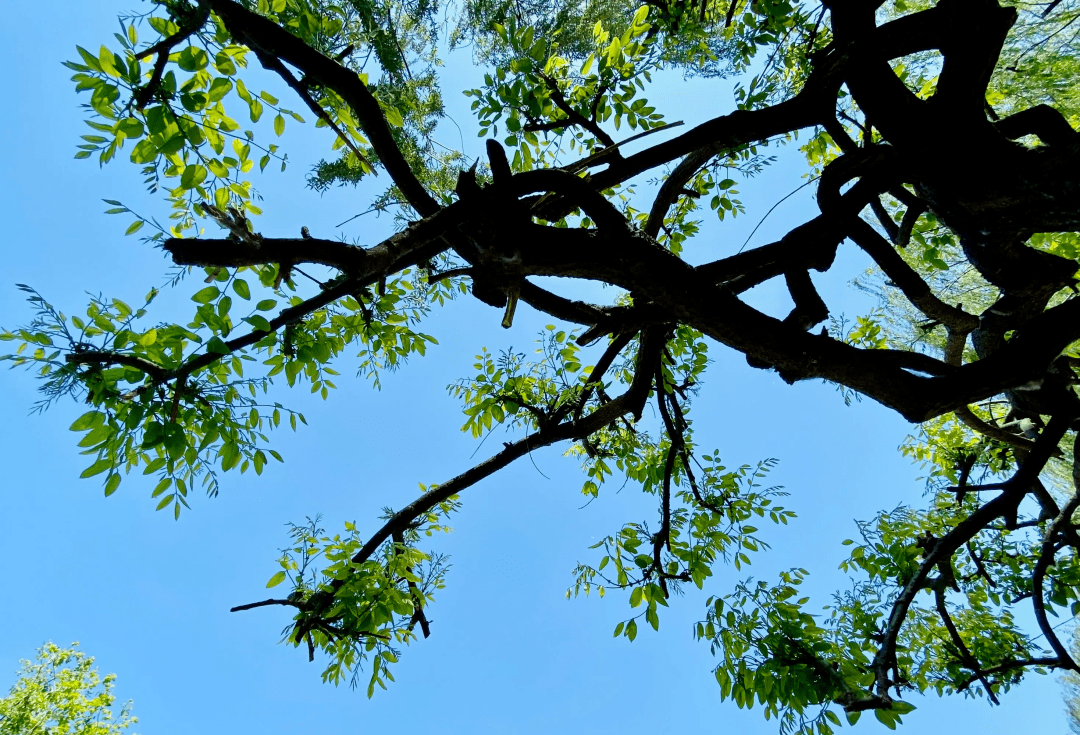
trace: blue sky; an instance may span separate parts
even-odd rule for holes
[[[692,640],[689,627],[703,615],[705,594],[722,594],[747,573],[724,568],[701,593],[674,600],[657,633],[645,629],[633,644],[610,634],[629,609],[624,597],[564,599],[574,562],[589,558],[588,546],[628,521],[654,518],[653,502],[632,487],[609,487],[585,509],[577,463],[552,447],[467,491],[451,535],[433,541],[432,549],[451,555],[450,579],[429,612],[434,635],[405,651],[392,688],[368,701],[363,692],[323,685],[303,651],[276,644],[289,617],[275,608],[230,615],[230,606],[262,598],[288,523],[319,513],[330,531],[351,520],[370,533],[382,506],[404,506],[423,484],[445,480],[488,455],[460,427],[464,420],[444,387],[469,372],[478,349],[526,348],[547,320],[523,307],[511,331],[500,329],[498,311],[466,298],[436,313],[425,327],[441,344],[374,390],[344,362],[339,388],[326,403],[280,389],[274,398],[307,414],[309,427],[273,438],[286,460],[259,477],[227,475],[218,499],[197,499],[179,522],[153,509],[152,483],[132,477],[106,500],[97,481],[76,479],[86,463],[67,427],[84,408],[68,401],[40,416],[27,415],[36,397],[29,374],[2,372],[0,545],[7,581],[0,606],[0,691],[5,690],[18,663],[44,641],[80,642],[105,671],[119,673],[118,695],[133,699],[145,735],[246,732],[274,735],[304,730],[349,733],[395,727],[423,733],[674,732],[776,733],[776,724],[719,699],[707,645]],[[140,212],[162,214],[164,203],[143,193],[135,167],[121,160],[105,168],[72,158],[77,137],[85,131],[63,59],[73,56],[75,43],[94,48],[111,39],[117,12],[130,6],[107,1],[13,3],[0,30],[0,57],[9,74],[4,102],[6,175],[0,181],[0,204],[7,240],[0,294],[0,324],[11,328],[31,315],[14,283],[30,283],[67,313],[82,311],[90,290],[134,302],[162,282],[168,265],[160,253],[122,234],[129,220],[103,215],[102,198],[119,199]],[[869,400],[847,407],[832,387],[816,383],[785,384],[773,374],[748,368],[741,356],[713,345],[706,383],[694,407],[698,442],[718,448],[728,466],[776,456],[781,462],[770,478],[792,493],[785,504],[800,515],[783,533],[767,533],[774,550],[758,556],[748,573],[765,578],[794,565],[810,569],[809,593],[821,604],[845,581],[836,568],[855,519],[922,497],[918,470],[894,451],[912,426]],[[362,217],[341,230],[335,224],[366,208],[366,190],[338,189],[321,196],[302,187],[304,174],[330,142],[311,126],[292,126],[285,139],[292,165],[259,181],[266,214],[256,226],[267,235],[296,235],[303,224],[323,238],[344,234],[372,245],[393,229],[389,218]],[[1059,685],[1053,677],[1032,676],[994,709],[983,700],[916,698],[908,731],[1065,732]],[[720,227],[710,222],[689,256],[695,259],[735,252],[771,204],[802,182],[791,149],[767,175],[739,186],[749,213]],[[728,109],[732,81],[704,85],[666,77],[650,97],[669,118],[694,123]],[[874,303],[846,283],[869,265],[846,245],[833,272],[815,277],[834,313],[864,314]],[[479,85],[482,71],[461,56],[450,61],[444,86],[450,111],[473,153],[480,148],[461,88]],[[779,206],[753,238],[764,244],[815,213],[809,188]],[[773,314],[787,313],[786,295],[770,285],[750,295],[755,304]],[[444,126],[447,144],[457,144],[457,129]],[[885,731],[864,719],[860,732]]]

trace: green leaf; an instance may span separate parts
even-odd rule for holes
[[[228,354],[231,350],[220,337],[214,336],[206,343],[207,351],[214,354]]]
[[[237,69],[234,62],[229,55],[223,52],[220,52],[215,56],[214,65],[218,72],[227,76],[231,76],[237,73]],[[215,84],[222,79],[215,79]],[[228,80],[223,80],[227,82]]]
[[[382,111],[388,123],[395,127],[403,127],[404,122],[401,113],[396,108],[389,106],[385,106]]]
[[[202,49],[192,46],[188,46],[177,56],[177,63],[180,68],[188,72],[195,72],[203,69],[209,64],[209,58],[206,52]]]
[[[248,323],[252,325],[255,329],[266,332],[271,332],[271,326],[269,321],[260,315],[256,314],[243,319]]]
[[[117,473],[113,473],[108,478],[104,488],[104,493],[106,497],[111,496],[119,486],[121,482],[121,475]]]
[[[250,291],[248,285],[244,279],[237,279],[233,281],[233,290],[242,298],[246,300],[250,300]]]
[[[189,190],[194,188],[203,182],[206,178],[208,173],[206,168],[200,164],[186,166],[181,176],[181,186]]]
[[[139,164],[145,164],[154,161],[158,155],[158,147],[151,140],[147,139],[139,142],[134,148],[130,156],[130,160],[134,163]]]
[[[192,300],[201,304],[207,304],[217,299],[220,294],[220,290],[215,286],[209,286],[202,289],[192,296]]]
[[[875,718],[889,729],[892,730],[896,730],[896,720],[895,716],[891,711],[880,709],[874,709]]]
[[[90,411],[79,417],[68,429],[72,431],[83,431],[103,424],[106,418],[104,414],[98,411]]]
[[[272,588],[280,584],[285,580],[287,575],[285,571],[279,571],[273,575],[267,583],[265,588]]]
[[[91,477],[113,468],[113,462],[108,458],[102,458],[83,471],[79,477],[84,479]]]
[[[213,103],[223,99],[233,88],[233,83],[229,79],[222,77],[217,77],[212,83],[207,93],[209,101]]]
[[[280,136],[284,133],[285,127],[285,119],[280,113],[275,116],[274,121],[274,130],[276,135]]]
[[[142,122],[135,118],[127,118],[119,122],[116,126],[117,131],[124,134],[128,138],[134,139],[142,136],[144,132],[144,127]]]

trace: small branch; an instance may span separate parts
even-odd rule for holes
[[[1035,444],[1030,440],[1012,433],[1002,428],[993,425],[981,419],[967,406],[960,406],[953,410],[957,418],[964,424],[973,430],[990,438],[1009,445],[1029,451]]]
[[[935,588],[936,608],[959,654],[964,665],[973,671],[976,677],[983,685],[991,701],[996,705],[1001,705],[989,682],[986,678],[977,661],[964,643],[947,609],[943,584],[936,584]]]
[[[275,71],[297,94],[310,110],[325,123],[354,154],[358,159],[375,176],[379,175],[371,162],[364,156],[350,138],[340,128],[329,115],[326,110],[313,99],[307,89],[287,68],[279,59],[262,52],[255,48],[256,54],[264,68]]]
[[[1042,657],[1015,661],[1006,661],[998,665],[984,669],[982,672],[985,675],[990,676],[1019,668],[1031,666],[1044,666],[1054,668],[1058,668],[1062,666],[1061,662],[1058,658]],[[963,691],[973,683],[979,680],[979,676],[972,676],[956,688],[958,692]]]
[[[913,203],[908,205],[894,239],[894,244],[898,247],[903,249],[909,244],[913,230],[919,218],[928,211],[926,205],[921,202],[917,204]]]
[[[409,579],[407,585],[414,603],[414,612],[410,626],[410,630],[418,621],[425,639],[430,636],[430,624],[423,610],[424,597],[413,580]],[[404,533],[404,529],[398,529],[393,534],[393,539],[395,544],[403,548],[405,547]],[[410,567],[407,571],[412,571]]]
[[[1074,459],[1073,470],[1074,494],[1066,503],[1047,530],[1041,548],[1032,576],[1032,601],[1035,615],[1039,625],[1051,647],[1057,655],[1061,667],[1078,672],[1080,669],[1058,637],[1047,619],[1044,595],[1044,578],[1049,567],[1053,564],[1059,536],[1072,528],[1072,518],[1080,504],[1080,432],[1077,433],[1074,443]],[[1044,436],[1050,433],[1051,426],[1044,430]],[[1058,416],[1051,418],[1051,425],[1057,420]]]
[[[448,270],[437,273],[432,273],[427,279],[429,284],[448,279],[466,276],[472,277],[473,272],[473,268],[469,267],[463,267]]]
[[[145,86],[141,87],[134,97],[135,108],[141,112],[149,102],[160,85],[172,48],[186,40],[201,27],[209,19],[210,10],[209,3],[204,0],[199,0],[197,13],[191,19],[190,25],[180,27],[177,32],[145,50],[136,54],[136,59],[143,59],[151,55],[157,54],[151,75]]]
[[[374,534],[352,558],[353,564],[363,564],[397,531],[406,529],[421,515],[536,449],[562,441],[583,438],[612,423],[627,413],[632,413],[639,418],[648,395],[652,372],[647,368],[662,346],[653,337],[647,336],[638,352],[638,367],[634,380],[625,393],[579,420],[560,424],[531,434],[520,440],[506,444],[503,450],[445,483],[435,486],[395,514]],[[346,579],[340,578],[332,581],[330,591],[315,594],[327,596],[322,602],[329,603],[329,598],[346,583]]]
[[[299,607],[296,602],[285,599],[268,599],[263,601],[245,604],[230,608],[230,612],[238,612],[268,606],[275,605]]]
[[[683,120],[651,128],[605,148],[585,158],[568,165],[562,169],[572,174],[598,164],[602,159],[615,153],[623,146],[649,135],[683,125]]]
[[[984,578],[991,588],[996,588],[997,584],[989,574],[985,567],[981,558],[976,553],[969,540],[966,544],[966,548],[976,568],[977,573]]]
[[[624,332],[614,338],[598,361],[594,365],[586,381],[584,389],[575,409],[574,416],[575,422],[579,419],[592,393],[598,386],[602,386],[603,377],[616,358],[635,336],[637,332]]]
[[[424,218],[439,212],[440,206],[419,180],[398,146],[377,100],[358,74],[341,63],[324,55],[284,28],[233,0],[206,0],[236,41],[289,64],[315,83],[332,90],[351,107],[377,156],[411,206]]]
[[[575,124],[585,129],[604,144],[605,149],[615,149],[615,141],[593,120],[588,119],[572,107],[565,98],[555,79],[539,70],[534,71],[547,85],[551,94],[551,98],[557,108],[567,115],[566,124]]]
[[[882,204],[879,198],[875,197],[870,204],[871,208],[876,218],[881,226],[885,231],[889,238],[894,244],[898,243],[899,237],[899,229]]]

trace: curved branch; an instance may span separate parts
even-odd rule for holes
[[[1060,667],[1079,672],[1080,668],[1057,636],[1047,618],[1043,588],[1046,571],[1053,564],[1059,536],[1072,528],[1072,517],[1080,505],[1080,459],[1076,458],[1080,448],[1080,432],[1077,433],[1074,443],[1074,461],[1073,470],[1074,494],[1066,503],[1047,530],[1041,548],[1032,576],[1032,600],[1035,616],[1043,633],[1059,660]],[[1044,433],[1049,433],[1049,425]]]
[[[1029,135],[1036,135],[1045,145],[1056,146],[1068,145],[1077,141],[1078,134],[1059,111],[1047,104],[1040,104],[1009,116],[994,123],[995,128],[1005,137],[1013,140]]]
[[[562,121],[564,127],[571,125],[578,125],[602,142],[606,149],[614,147],[615,142],[596,122],[582,115],[569,104],[558,85],[557,81],[539,69],[533,70],[546,84],[551,94],[551,98],[557,108],[567,115],[566,120]]]
[[[591,183],[596,190],[602,190],[613,187],[643,172],[687,155],[706,146],[713,146],[719,149],[729,149],[817,125],[824,116],[820,112],[831,108],[835,99],[835,92],[841,81],[837,66],[824,64],[816,69],[801,92],[790,100],[757,110],[739,110],[701,124],[681,135],[613,163],[606,169],[594,175]]]
[[[1018,668],[1022,668],[1030,666],[1045,666],[1053,668],[1057,668],[1061,667],[1061,662],[1058,658],[1042,657],[1038,657],[1016,661],[1007,661],[995,666],[986,668],[982,672],[984,675],[991,676],[995,674],[1002,673]],[[978,676],[973,676],[957,686],[957,691],[963,691],[974,682],[979,680]]]
[[[262,52],[256,48],[256,54],[264,68],[274,71],[292,88],[310,110],[330,128],[337,136],[371,172],[372,174],[377,176],[377,171],[371,163],[324,109],[313,99],[304,85],[275,57]]]
[[[995,426],[979,418],[968,406],[964,405],[956,408],[954,413],[958,419],[972,430],[998,441],[1025,450],[1030,450],[1034,445],[1033,441],[1014,434],[1000,427]]]
[[[658,234],[669,209],[683,193],[686,183],[710,160],[725,149],[719,143],[710,143],[688,154],[674,169],[661,186],[652,205],[643,231],[654,239]]]
[[[648,366],[663,346],[658,337],[647,332],[638,354],[636,375],[626,392],[579,420],[564,423],[533,433],[518,441],[506,444],[503,450],[445,483],[435,486],[395,514],[374,534],[352,558],[352,563],[361,564],[370,558],[382,544],[396,532],[405,530],[421,515],[536,449],[567,440],[580,439],[592,434],[628,413],[639,417],[648,396],[652,373]],[[310,602],[317,607],[326,604],[331,593],[316,593]],[[345,584],[345,579],[337,579],[330,585],[334,592]]]
[[[940,300],[918,274],[870,225],[860,218],[853,217],[848,231],[851,239],[870,256],[892,282],[901,290],[911,303],[930,319],[945,325],[952,331],[961,334],[968,334],[980,325],[979,318],[956,307],[952,307]]]
[[[978,662],[964,643],[948,611],[945,600],[944,585],[939,583],[935,587],[935,595],[937,611],[950,636],[953,643],[960,655],[962,663],[974,672],[975,676],[983,685],[991,701],[996,705],[1001,704],[981,668]]]
[[[288,63],[301,71],[308,80],[333,90],[351,107],[378,157],[410,204],[421,216],[428,217],[439,210],[440,206],[415,175],[394,139],[379,103],[358,74],[336,61],[325,56],[272,21],[246,8],[233,0],[207,0],[234,39],[264,54]]]
[[[889,679],[889,669],[895,665],[897,640],[911,604],[918,591],[926,587],[928,575],[937,565],[948,561],[957,550],[996,519],[1014,514],[1015,510],[1050,457],[1051,448],[1056,446],[1069,427],[1071,420],[1060,415],[1052,418],[1031,452],[1012,478],[999,486],[1004,491],[972,513],[926,551],[924,559],[913,577],[907,581],[894,603],[888,619],[881,644],[874,658],[872,668],[875,678],[875,706],[887,706],[891,700],[887,691],[893,683]]]
[[[136,59],[142,59],[152,55],[156,55],[150,78],[145,85],[140,88],[134,97],[135,108],[141,112],[149,102],[159,87],[172,49],[198,31],[209,18],[210,8],[206,0],[200,0],[195,14],[190,18],[188,23],[182,23],[176,33],[164,39],[158,43],[136,54]]]

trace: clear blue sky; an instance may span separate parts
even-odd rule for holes
[[[118,695],[134,700],[142,734],[354,732],[394,728],[422,733],[703,732],[776,733],[776,722],[720,701],[707,645],[693,641],[690,625],[704,614],[704,594],[673,600],[657,634],[646,628],[633,644],[610,634],[629,609],[622,595],[564,600],[574,562],[589,558],[588,545],[628,521],[654,518],[655,507],[634,488],[606,488],[598,500],[582,510],[581,475],[563,447],[548,449],[466,492],[453,534],[434,541],[433,549],[453,556],[448,585],[430,609],[434,635],[406,650],[391,688],[368,701],[363,692],[323,685],[304,651],[276,644],[289,616],[277,608],[230,615],[231,605],[262,599],[287,523],[321,512],[329,530],[350,519],[370,533],[383,505],[400,507],[414,498],[418,482],[443,482],[488,454],[459,429],[463,419],[444,386],[469,372],[478,348],[527,347],[545,320],[525,309],[510,332],[500,329],[497,311],[467,298],[437,313],[426,326],[442,343],[374,391],[343,362],[340,388],[326,403],[282,390],[274,397],[306,413],[310,427],[273,438],[286,460],[259,478],[229,474],[217,499],[198,498],[179,522],[153,509],[151,482],[131,477],[107,500],[98,482],[76,479],[86,463],[67,428],[83,407],[66,401],[39,418],[26,414],[36,397],[30,375],[4,372],[0,377],[4,482],[0,495],[0,555],[6,561],[4,593],[0,598],[0,691],[6,690],[18,663],[44,641],[80,642],[105,671],[119,673]],[[0,289],[0,324],[11,328],[31,315],[14,283],[32,284],[67,313],[82,311],[88,290],[134,302],[163,280],[168,264],[160,253],[121,235],[128,220],[104,215],[101,198],[119,199],[147,215],[165,213],[163,201],[144,195],[135,167],[121,160],[105,168],[71,158],[84,127],[63,60],[109,40],[126,2],[11,2],[0,30],[0,59],[8,72],[4,105],[5,161],[0,197],[6,244]],[[749,369],[740,356],[714,345],[706,384],[694,409],[699,443],[717,447],[729,466],[775,456],[781,461],[771,480],[786,486],[798,518],[749,569],[764,578],[795,565],[811,570],[810,591],[821,605],[844,580],[836,569],[855,519],[922,497],[918,471],[894,451],[913,426],[869,401],[847,407],[831,387],[813,382],[787,386],[771,373]],[[304,174],[329,141],[309,124],[286,135],[291,167],[259,181],[267,214],[256,224],[264,234],[295,236],[304,224],[317,236],[334,237],[337,223],[367,207],[365,191],[335,190],[322,197],[302,187]],[[994,709],[983,700],[919,698],[905,725],[910,732],[1057,733],[1067,730],[1056,679],[1033,676]],[[740,187],[749,214],[721,227],[710,224],[690,257],[718,257],[737,249],[769,206],[802,182],[790,154],[769,174]],[[727,110],[731,81],[708,86],[669,79],[650,98],[667,101],[667,117],[693,123]],[[834,313],[863,314],[874,304],[846,283],[869,265],[846,245],[834,271],[816,278]],[[455,90],[479,84],[482,72],[463,58],[451,62],[443,89],[468,147],[480,150],[466,102]],[[775,211],[753,240],[761,244],[815,213],[807,189]],[[392,223],[367,216],[351,223],[343,233],[372,245],[388,233]],[[787,313],[784,293],[767,286],[750,297],[773,314]],[[722,594],[743,574],[728,568],[709,581],[705,593]],[[445,143],[458,144],[456,128],[444,126]],[[865,717],[860,732],[885,731]]]

